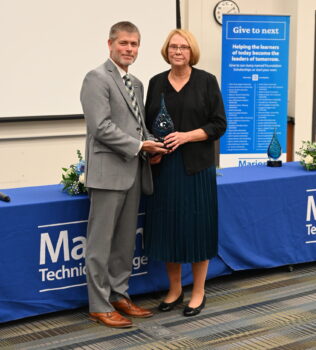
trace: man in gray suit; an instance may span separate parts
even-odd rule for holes
[[[119,22],[111,27],[108,43],[110,57],[105,63],[88,73],[84,80],[81,92],[81,100],[87,127],[86,152],[86,172],[85,185],[89,189],[90,207],[87,236],[86,259],[90,318],[107,326],[114,327],[131,327],[132,321],[118,312],[119,310],[132,317],[151,317],[153,312],[137,306],[131,301],[127,292],[129,278],[132,268],[139,201],[141,192],[148,194],[152,193],[153,188],[148,154],[167,153],[162,143],[156,142],[146,129],[144,121],[143,86],[139,80],[130,74],[126,77],[129,67],[136,59],[140,42],[140,34],[136,26],[129,22]]]

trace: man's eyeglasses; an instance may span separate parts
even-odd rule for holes
[[[168,51],[176,52],[179,48],[180,52],[186,51],[190,49],[190,46],[184,45],[179,46],[174,44],[170,44],[172,45],[169,45],[168,49],[170,50]]]

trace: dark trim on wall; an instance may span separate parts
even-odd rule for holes
[[[315,142],[316,140],[316,10],[315,13],[315,22],[314,41],[314,75],[313,94],[313,103],[312,122],[312,141]]]
[[[180,4],[180,0],[176,0],[176,27],[177,29],[181,29],[181,17]]]
[[[66,120],[75,120],[82,119],[84,118],[83,114],[74,114],[72,115],[58,115],[38,116],[29,116],[9,117],[0,117],[0,123],[17,122],[24,122],[45,121]]]

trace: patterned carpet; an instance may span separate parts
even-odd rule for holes
[[[163,295],[146,295],[133,298],[139,305],[155,310],[155,317],[148,319],[134,319],[135,326],[129,329],[121,330],[108,328],[92,322],[88,318],[87,309],[81,309],[56,313],[7,323],[0,326],[0,349],[25,349],[109,350],[154,350],[205,349],[228,350],[261,350],[265,349],[286,350],[316,349],[316,263],[295,265],[293,273],[286,267],[268,270],[246,271],[208,281],[206,287],[207,304],[202,313],[196,317],[186,318],[182,316],[183,304],[169,313],[160,313],[156,311],[156,306]],[[189,299],[190,287],[185,287],[185,301]]]

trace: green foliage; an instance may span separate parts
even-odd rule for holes
[[[85,167],[85,162],[82,157],[80,150],[77,150],[77,155],[79,162],[75,164],[71,164],[68,168],[62,168],[63,171],[62,176],[61,184],[65,185],[64,186],[62,190],[68,193],[70,195],[76,195],[87,192],[87,190],[84,185]]]

